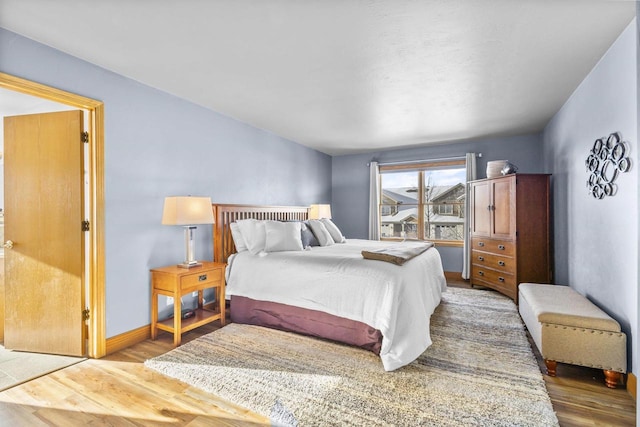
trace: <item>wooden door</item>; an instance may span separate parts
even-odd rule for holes
[[[471,232],[473,236],[480,237],[490,237],[491,229],[490,191],[490,184],[486,181],[471,183]]]
[[[82,311],[84,306],[83,267],[84,255],[84,239],[81,225],[83,218],[83,151],[81,136],[83,129],[83,111],[60,112],[9,117],[4,118],[5,172],[5,241],[13,241],[13,248],[5,248],[5,347],[16,350],[80,356],[86,354]]]
[[[504,239],[515,239],[515,207],[515,188],[514,177],[496,179],[491,181],[492,205],[492,237]]]

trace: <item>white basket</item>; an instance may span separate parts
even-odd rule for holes
[[[487,178],[493,178],[502,176],[502,172],[501,172],[504,167],[508,162],[508,160],[498,160],[494,161],[488,161],[487,164],[486,174]]]

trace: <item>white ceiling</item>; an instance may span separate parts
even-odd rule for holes
[[[635,15],[636,2],[621,0],[277,0],[100,0],[0,0],[0,26],[98,65],[252,125],[329,154],[342,154],[498,135],[510,135],[541,131]]]

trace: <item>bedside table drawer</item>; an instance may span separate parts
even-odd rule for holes
[[[186,275],[181,278],[181,289],[186,290],[193,288],[202,286],[204,284],[209,284],[221,281],[223,277],[223,269],[218,269],[214,270],[209,271]]]

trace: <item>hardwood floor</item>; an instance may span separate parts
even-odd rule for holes
[[[7,390],[0,393],[0,426],[77,426],[96,425],[119,426],[235,426],[268,425],[268,420],[192,387],[163,376],[142,366],[145,360],[168,351],[172,348],[172,335],[161,333],[156,341],[148,340],[99,360],[88,360]],[[635,426],[635,402],[624,388],[613,390],[604,387],[602,371],[559,364],[557,378],[544,377],[561,426]],[[183,335],[183,343],[217,329],[217,325],[209,324]],[[451,282],[451,286],[466,286],[466,284]],[[537,355],[541,369],[545,369],[543,363]]]
[[[99,360],[88,360],[5,391],[0,394],[0,426],[77,426],[96,425],[119,426],[233,426],[268,425],[268,420],[192,387],[166,377],[144,367],[143,361],[164,353],[173,348],[173,335],[161,332],[156,341],[148,340]],[[183,335],[182,342],[187,342],[199,336],[217,329],[215,325],[209,324]]]

